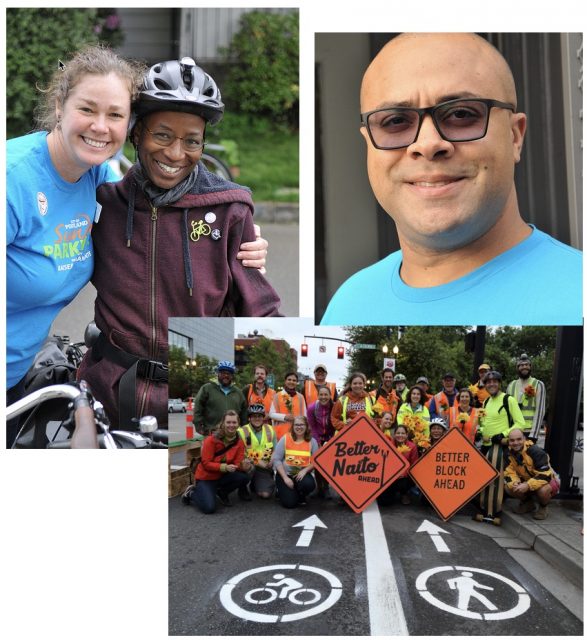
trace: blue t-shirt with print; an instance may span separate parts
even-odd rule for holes
[[[400,275],[402,251],[394,252],[379,262],[358,272],[342,284],[331,300],[321,322],[322,325],[373,324],[397,325],[569,325],[582,323],[582,253],[532,227],[532,233],[521,242],[465,276],[440,286],[419,288],[411,287],[404,283]]]
[[[55,318],[89,280],[93,269],[93,252],[90,234],[96,211],[96,187],[104,182],[118,179],[107,163],[90,169],[75,183],[68,183],[60,176],[51,161],[47,144],[47,132],[40,132],[7,141],[7,388],[14,386],[25,374],[46,337]]]

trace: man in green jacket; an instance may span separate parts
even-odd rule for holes
[[[235,365],[229,361],[220,361],[217,367],[218,381],[204,384],[198,392],[194,401],[194,412],[193,421],[196,431],[203,435],[207,435],[216,428],[221,421],[226,411],[233,410],[239,414],[241,425],[246,424],[248,420],[247,407],[247,402],[241,390],[233,384],[235,370]]]

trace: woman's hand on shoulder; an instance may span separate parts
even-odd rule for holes
[[[261,237],[260,227],[254,224],[256,238],[254,242],[246,242],[241,244],[240,250],[237,254],[237,259],[242,260],[243,266],[260,269],[261,273],[266,273],[265,266],[268,246],[268,242]]]

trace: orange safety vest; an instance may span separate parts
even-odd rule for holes
[[[489,396],[489,394],[484,386],[479,388],[479,381],[478,383],[469,387],[469,388],[481,406]]]
[[[462,413],[456,403],[450,408],[449,415],[449,428],[457,428],[461,429],[464,435],[474,444],[475,436],[478,426],[478,410],[474,408],[470,407],[469,419],[463,424],[457,420],[458,415]]]
[[[304,389],[303,393],[306,403],[308,406],[314,402],[316,402],[318,398],[318,394],[319,390],[316,384],[315,380],[305,380],[304,385]],[[326,382],[324,386],[328,387],[331,395],[331,399],[334,401],[336,391],[336,387],[335,383],[331,382]]]
[[[290,433],[286,434],[285,447],[285,454],[284,463],[291,467],[303,468],[309,465],[311,461],[311,441],[295,442]]]
[[[247,401],[249,406],[253,404],[263,404],[267,416],[269,414],[273,401],[275,394],[275,390],[270,388],[271,387],[266,387],[266,391],[265,396],[258,394],[255,390],[254,384],[250,384],[248,388],[247,397]]]
[[[384,408],[382,413],[389,412],[392,417],[392,422],[395,421],[399,404],[399,400],[394,389],[388,393],[380,387],[378,389],[371,392],[370,394],[372,398],[373,405],[378,403]]]
[[[288,393],[283,390],[276,394],[277,413],[288,414],[293,415],[294,418],[298,416],[305,416],[303,397],[298,391],[295,397],[291,397]],[[280,422],[273,419],[273,424],[275,431],[278,440],[289,432],[291,423],[287,422]],[[291,410],[287,407],[286,403],[287,399],[291,399]]]
[[[444,391],[441,391],[433,396],[435,401],[436,414],[448,420],[449,411],[451,407],[448,397]],[[445,406],[447,407],[444,410],[440,407]],[[455,396],[453,404],[457,401]],[[426,406],[430,407],[430,403]]]

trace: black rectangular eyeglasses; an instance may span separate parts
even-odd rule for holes
[[[424,116],[429,114],[439,135],[446,141],[455,142],[466,142],[483,138],[487,133],[490,111],[494,107],[515,111],[514,105],[491,99],[475,98],[477,99],[454,99],[427,108],[393,107],[379,109],[361,114],[361,124],[366,127],[372,143],[379,150],[390,150],[408,147],[417,140]]]

